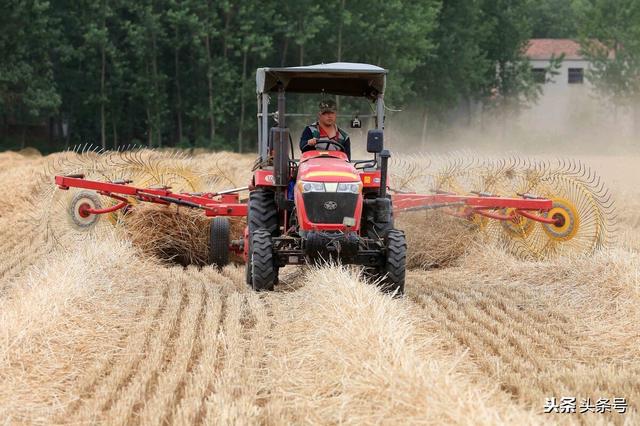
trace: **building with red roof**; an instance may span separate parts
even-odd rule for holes
[[[593,107],[592,92],[592,87],[588,80],[588,71],[591,65],[589,61],[581,55],[581,47],[578,42],[568,39],[531,39],[526,47],[525,55],[529,60],[535,79],[542,84],[542,90],[538,100],[521,118],[528,124],[530,128],[540,129],[560,135],[568,127],[576,128],[578,122],[582,123],[589,120],[588,118],[600,115],[599,111]],[[552,61],[562,57],[558,67],[552,67]]]
[[[581,47],[579,43],[570,39],[531,39],[526,49],[526,56],[531,60],[549,60],[554,57],[558,57],[564,54],[564,60],[577,60],[579,61],[584,59],[580,52]]]
[[[545,82],[545,89],[548,84],[552,83],[560,87],[573,84],[577,84],[581,85],[585,83],[585,72],[589,67],[589,61],[584,58],[581,53],[581,47],[579,43],[570,39],[531,39],[526,48],[525,54],[529,59],[535,76],[541,82]],[[562,58],[562,65],[552,73],[548,72],[551,62],[555,58]]]

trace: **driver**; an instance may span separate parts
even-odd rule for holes
[[[302,152],[318,149],[329,150],[340,150],[340,146],[320,141],[319,143],[317,139],[330,139],[342,145],[347,156],[350,161],[350,140],[347,133],[336,125],[336,119],[337,111],[336,102],[330,99],[320,101],[319,108],[318,121],[305,127],[300,140],[300,148]]]

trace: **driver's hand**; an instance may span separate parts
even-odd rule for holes
[[[307,141],[307,145],[311,146],[315,146],[317,142],[318,141],[314,138],[312,138]]]

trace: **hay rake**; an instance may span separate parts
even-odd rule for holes
[[[395,228],[394,217],[403,212],[434,209],[471,222],[481,231],[523,257],[543,258],[568,250],[590,252],[605,245],[611,224],[612,205],[602,184],[588,168],[580,163],[532,161],[513,157],[491,159],[455,154],[427,161],[423,158],[401,158],[393,163],[396,169],[391,175],[402,187],[396,188],[388,184],[390,151],[384,149],[384,94],[387,70],[371,65],[338,63],[304,67],[258,69],[256,79],[258,98],[258,157],[247,186],[214,192],[203,192],[199,175],[190,171],[177,156],[168,158],[140,150],[112,154],[87,151],[89,174],[76,170],[55,175],[56,186],[62,190],[80,189],[70,200],[68,211],[75,228],[88,230],[96,226],[99,216],[126,213],[141,202],[194,208],[213,218],[210,223],[209,258],[221,267],[229,260],[229,252],[241,253],[246,263],[247,282],[256,290],[274,290],[280,267],[311,263],[332,259],[363,266],[368,275],[376,278],[385,291],[402,293],[404,289],[407,244],[403,230]],[[286,121],[285,95],[287,91],[362,97],[375,104],[375,128],[367,131],[367,150],[373,158],[351,162],[342,143],[330,139],[317,138],[312,150],[304,149],[300,157],[296,159]],[[247,225],[241,239],[230,240],[228,216],[247,217]],[[277,94],[277,126],[270,127],[269,99]],[[239,193],[249,191],[248,201],[241,201]],[[435,173],[427,171],[427,164],[434,164]],[[233,181],[227,176],[220,176],[217,181]],[[117,176],[111,176],[110,168],[117,170]]]
[[[134,146],[126,146],[117,151],[106,151],[87,145],[83,145],[57,155],[48,165],[46,174],[80,178],[86,181],[105,182],[123,187],[132,185],[153,190],[167,188],[187,192],[196,192],[203,188],[203,178],[188,166],[189,160],[188,156],[179,152],[160,152]],[[141,202],[143,198],[120,193],[112,193],[106,194],[99,190],[91,191],[68,192],[46,190],[38,200],[40,205],[45,204],[45,209],[33,207],[32,212],[38,215],[34,220],[44,225],[47,237],[63,245],[67,239],[71,239],[71,243],[84,240],[90,236],[122,225],[124,214]],[[85,206],[86,210],[79,211],[81,205]],[[101,216],[106,220],[98,220]]]
[[[468,219],[491,240],[502,245],[521,258],[541,259],[568,252],[590,253],[611,243],[611,236],[614,229],[615,211],[611,195],[595,172],[581,162],[563,159],[553,161],[525,159],[515,156],[499,158],[482,158],[476,155],[469,155],[468,160],[454,154],[434,173],[431,182],[433,192],[447,194],[464,194],[482,197],[519,197],[527,199],[544,199],[552,201],[551,208],[536,215],[516,207],[487,207],[480,208],[463,205],[444,208],[443,213]]]
[[[426,156],[394,158],[390,175],[397,187],[391,188],[394,212],[437,209],[446,214],[467,220],[490,239],[522,258],[542,259],[567,251],[588,253],[608,245],[615,217],[612,198],[600,178],[583,163],[568,160],[538,161],[516,157],[484,158],[467,153],[466,158],[457,153],[429,160]],[[203,186],[203,175],[189,168],[184,155],[177,153],[162,153],[136,148],[127,151],[107,152],[83,148],[74,151],[77,155],[68,156],[54,166],[58,186],[64,189],[74,187],[86,190],[71,196],[58,197],[55,204],[64,205],[72,226],[76,230],[91,229],[101,215],[105,215],[111,225],[121,223],[121,215],[140,202],[171,204],[201,209],[209,216],[246,216],[246,204],[240,203],[237,191],[210,193],[200,192]],[[206,176],[205,181],[230,181],[229,176]],[[236,241],[232,251],[240,253],[244,250],[241,241]],[[421,195],[415,192],[429,187],[431,194]],[[435,171],[428,171],[430,166],[437,166]],[[183,192],[175,193],[173,188],[178,188]]]

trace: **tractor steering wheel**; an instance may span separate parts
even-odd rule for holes
[[[340,151],[345,152],[345,150],[344,146],[340,143],[328,138],[318,138],[316,144],[317,148],[318,144],[322,143],[326,144],[326,149],[327,151],[330,145],[335,145]]]

